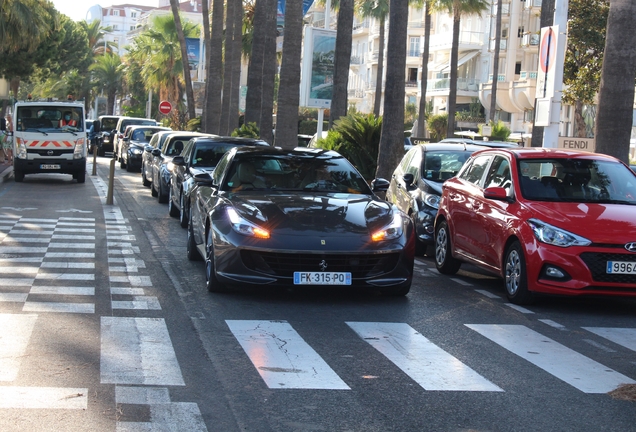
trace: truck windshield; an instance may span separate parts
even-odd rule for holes
[[[18,107],[16,115],[16,131],[54,132],[59,131],[80,131],[84,130],[84,124],[83,113],[81,109],[76,107],[54,106],[44,106],[28,105],[30,106]]]

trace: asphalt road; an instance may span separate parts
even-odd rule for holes
[[[417,277],[409,296],[389,299],[374,292],[345,292],[335,289],[241,289],[224,295],[206,292],[203,263],[186,260],[186,233],[141,183],[141,175],[116,168],[114,205],[105,205],[109,158],[98,158],[98,175],[79,185],[64,175],[28,175],[23,183],[0,183],[0,430],[5,431],[594,431],[636,431],[636,402],[615,399],[607,393],[621,384],[636,381],[636,300],[546,298],[524,309],[506,302],[501,281],[468,267],[452,278],[440,275],[430,258],[421,257],[416,262]]]

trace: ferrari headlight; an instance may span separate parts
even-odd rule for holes
[[[438,209],[439,206],[440,196],[435,194],[425,194],[424,196],[424,200],[425,204],[436,209]]]
[[[379,241],[390,240],[398,238],[402,235],[403,230],[402,223],[402,218],[400,214],[395,212],[391,223],[383,228],[371,234],[372,241]]]
[[[527,222],[532,229],[535,236],[540,242],[560,247],[581,246],[586,246],[592,243],[591,241],[585,238],[548,224],[537,219],[529,219]]]
[[[248,236],[264,239],[268,239],[270,235],[268,231],[246,220],[239,215],[234,208],[228,208],[227,213],[233,229],[237,233]]]

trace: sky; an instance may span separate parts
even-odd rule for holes
[[[102,2],[93,0],[88,2],[75,0],[52,0],[52,2],[58,11],[68,16],[75,21],[80,21],[86,19],[86,14],[90,7],[96,4],[98,4],[103,7],[108,7],[113,5],[126,4],[130,4],[146,6],[151,6],[158,7],[158,0],[124,0],[118,1],[106,0]]]

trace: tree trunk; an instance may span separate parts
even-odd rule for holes
[[[209,9],[209,0],[202,0],[201,6],[203,25],[203,31],[205,51],[205,57],[204,61],[206,66],[206,74],[207,74],[210,61],[210,53],[212,49],[210,32]],[[206,76],[205,93],[203,104],[203,113],[201,119],[201,131],[206,132],[208,120],[206,114],[207,109],[206,105],[208,97],[208,82]]]
[[[223,40],[224,4],[223,0],[213,0],[212,23],[211,38],[207,68],[206,87],[206,97],[204,114],[205,120],[205,132],[215,134],[219,134],[220,127],[221,107],[221,96],[223,79],[222,74],[223,57],[222,59]]]
[[[428,60],[430,53],[431,14],[430,13],[430,1],[426,0],[424,14],[425,14],[424,21],[424,44],[422,56],[422,74],[420,86],[421,98],[420,98],[417,129],[417,137],[425,137],[426,131],[426,107],[427,103],[426,99],[428,68]]]
[[[633,121],[634,83],[636,76],[636,34],[633,30],[636,26],[636,3],[632,0],[611,0],[610,5],[607,28],[604,57],[601,78],[595,127],[596,151],[616,157],[624,162],[629,164],[629,150],[631,131]]]
[[[379,36],[379,44],[378,61],[376,81],[374,100],[374,114],[376,118],[380,116],[380,110],[382,101],[383,87],[383,77],[384,73],[383,69],[384,59],[384,52],[385,30],[385,22],[386,20],[384,16],[383,18],[379,19],[380,23]]]
[[[294,149],[298,143],[298,118],[301,50],[303,16],[302,11],[303,1],[288,1],[286,5],[284,26],[285,36],[283,43],[283,54],[280,75],[280,81],[277,108],[278,106],[275,139],[275,144],[285,149]]]
[[[267,0],[267,11],[265,31],[264,58],[262,84],[262,93],[260,114],[260,137],[270,144],[274,144],[273,125],[273,113],[275,80],[278,67],[278,56],[276,50],[277,24],[277,7],[276,9],[277,0]]]
[[[499,67],[499,60],[501,41],[502,10],[503,0],[497,0],[497,13],[496,17],[495,40],[493,67],[493,78],[491,90],[491,101],[488,116],[488,121],[492,123],[495,119],[496,108]]]
[[[552,26],[554,18],[555,4],[555,0],[543,0],[542,3],[540,20],[542,29],[544,27]],[[536,120],[536,109],[537,105],[535,100],[535,118],[533,121],[533,125],[531,143],[531,147],[543,147],[543,143],[544,127],[534,125],[534,120]]]
[[[587,138],[587,130],[583,113],[583,104],[580,100],[576,100],[574,108],[574,137]]]
[[[223,81],[222,92],[222,107],[219,134],[225,136],[229,135],[229,124],[230,104],[232,84],[232,61],[234,45],[233,43],[234,21],[234,16],[236,3],[242,0],[227,0],[226,6],[224,53]]]
[[[389,35],[387,49],[387,66],[382,127],[378,155],[376,177],[388,179],[404,154],[404,120],[406,49],[408,14],[408,0],[391,0],[389,16]]]
[[[183,67],[187,107],[188,119],[195,118],[195,106],[193,89],[187,51],[186,41],[181,22],[179,12],[178,0],[170,0],[171,7],[174,18],[176,29],[181,51],[181,56]],[[176,104],[180,103],[180,101],[172,101]]]
[[[448,120],[446,137],[451,139],[454,135],[455,127],[455,117],[457,93],[458,65],[459,36],[460,32],[460,26],[461,12],[456,4],[453,9],[453,34],[450,63],[450,86],[447,107]]]
[[[329,128],[333,127],[333,122],[341,117],[346,116],[347,112],[349,71],[351,58],[352,44],[352,31],[354,11],[354,0],[340,0],[337,23],[338,21],[336,44],[334,74],[329,121]]]
[[[242,31],[243,9],[242,0],[236,2],[234,10],[233,41],[231,65],[232,67],[230,101],[228,116],[228,135],[232,133],[235,129],[239,127],[239,109],[240,87],[242,48]]]
[[[260,128],[260,114],[262,102],[263,75],[265,37],[264,38],[267,15],[267,0],[256,0],[254,13],[252,46],[249,63],[245,113],[245,124],[253,122]]]

